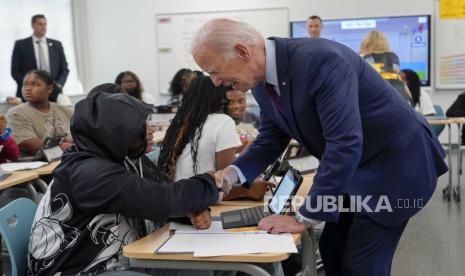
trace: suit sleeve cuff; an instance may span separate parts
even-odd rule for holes
[[[235,165],[228,165],[231,167],[235,170],[238,176],[239,180],[239,182],[241,185],[247,182],[247,179],[246,178],[240,169]]]
[[[322,221],[309,218],[306,217],[301,214],[300,211],[297,211],[295,217],[299,220],[304,221],[314,226],[315,225],[317,225],[321,223]]]

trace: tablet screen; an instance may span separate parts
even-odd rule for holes
[[[293,191],[298,184],[299,179],[294,176],[292,170],[288,170],[285,175],[282,179],[280,184],[275,193],[273,197],[269,203],[269,207],[271,211],[275,214],[279,214],[282,212],[291,196]]]

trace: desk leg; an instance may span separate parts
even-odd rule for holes
[[[451,130],[451,124],[447,124],[448,130],[448,144],[447,161],[449,170],[448,174],[449,178],[447,186],[443,189],[443,195],[449,202],[451,198],[452,182],[452,177],[453,169],[451,156],[452,150]]]
[[[130,267],[147,268],[154,268],[177,269],[183,269],[206,270],[233,271],[239,271],[247,273],[253,276],[271,276],[268,272],[261,268],[253,264],[247,263],[223,262],[194,261],[181,261],[159,260],[134,259],[130,258]]]
[[[316,251],[317,249],[315,232],[313,228],[309,228],[308,230],[304,232],[301,240],[302,242],[302,269],[303,273],[302,276],[317,276],[316,263]]]
[[[33,201],[39,204],[41,198],[37,191],[31,182],[29,182],[25,184],[25,186],[29,193],[31,194]]]
[[[459,202],[460,200],[460,194],[461,176],[462,164],[461,145],[461,136],[462,124],[457,124],[458,128],[458,151],[457,180],[457,185],[452,190],[452,195],[456,202]]]

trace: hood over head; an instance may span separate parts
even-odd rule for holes
[[[132,144],[138,140],[145,128],[146,119],[153,111],[153,106],[144,103],[128,95],[120,93],[116,94],[110,94],[103,91],[100,93],[96,93],[77,103],[75,107],[75,112],[71,122],[71,131],[77,150],[91,152],[111,159],[117,162],[122,162],[127,155]]]

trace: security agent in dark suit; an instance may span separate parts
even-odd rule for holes
[[[47,26],[47,21],[44,15],[40,14],[32,16],[31,24],[33,31],[33,35],[30,37],[16,41],[13,49],[11,69],[11,74],[17,84],[17,89],[16,96],[24,100],[21,94],[23,78],[30,71],[36,69],[44,70],[49,72],[54,80],[61,89],[64,86],[69,72],[68,65],[61,42],[57,40],[50,39],[45,37]]]

